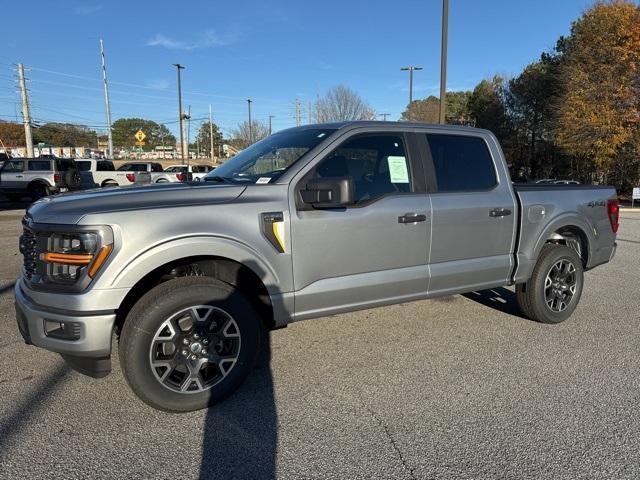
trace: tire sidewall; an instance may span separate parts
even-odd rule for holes
[[[204,408],[221,400],[235,391],[244,380],[253,366],[259,347],[261,322],[247,300],[232,287],[222,282],[203,277],[201,282],[171,289],[142,311],[134,307],[127,318],[121,337],[120,348],[120,359],[125,377],[132,388],[145,402],[158,409],[169,411],[189,411]],[[156,378],[152,370],[149,359],[151,343],[156,332],[163,322],[179,311],[195,305],[211,305],[223,310],[233,317],[237,324],[241,337],[241,344],[238,358],[233,368],[224,379],[206,391],[197,393],[178,393],[161,384]],[[179,283],[180,278],[161,285],[165,291],[168,283]]]
[[[537,317],[542,319],[546,323],[559,323],[570,317],[576,308],[580,300],[584,284],[584,278],[582,262],[576,253],[571,248],[561,245],[555,245],[551,247],[545,247],[549,249],[536,267],[536,271],[534,275],[534,301],[530,306],[535,312]],[[573,265],[576,271],[576,291],[568,306],[562,312],[554,312],[547,306],[545,295],[545,281],[548,274],[553,265],[563,259],[569,260]]]

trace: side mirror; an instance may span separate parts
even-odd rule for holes
[[[338,208],[347,206],[353,204],[354,198],[354,188],[352,179],[345,177],[337,177],[333,178],[328,178],[312,179],[308,181],[304,189],[300,191],[301,197],[303,202],[317,208]]]

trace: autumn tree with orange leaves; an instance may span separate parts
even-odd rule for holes
[[[574,23],[569,36],[560,40],[558,45],[561,92],[555,103],[556,111],[553,132],[556,143],[568,153],[579,159],[587,159],[595,164],[603,181],[613,181],[626,190],[628,181],[637,182],[640,159],[640,7],[628,1],[599,2]]]

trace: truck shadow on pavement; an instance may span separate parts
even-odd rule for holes
[[[207,412],[204,428],[201,465],[199,479],[272,479],[276,478],[277,416],[272,376],[270,364],[271,357],[270,336],[267,332],[263,338],[261,351],[255,368],[243,386],[226,400],[210,408]]]
[[[525,317],[518,306],[515,293],[503,287],[502,287],[480,291],[475,291],[463,294],[462,296],[475,302],[506,314],[530,321],[529,319]]]
[[[20,434],[23,428],[30,424],[34,418],[38,418],[42,409],[45,409],[50,398],[60,386],[63,382],[70,369],[62,362],[54,371],[47,375],[45,379],[20,402],[16,404],[11,411],[4,411],[0,417],[0,458],[2,458],[2,452],[8,451],[8,445],[14,442],[14,438]]]

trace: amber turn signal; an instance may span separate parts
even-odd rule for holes
[[[93,278],[107,259],[113,249],[112,245],[106,245],[101,248],[96,257],[88,272],[89,277]]]

